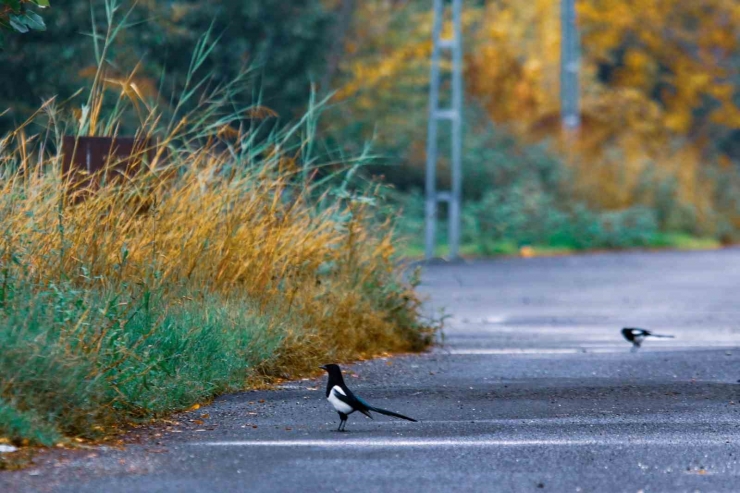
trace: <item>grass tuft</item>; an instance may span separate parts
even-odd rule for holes
[[[350,360],[388,352],[420,351],[431,343],[434,329],[420,320],[418,297],[398,272],[392,224],[376,220],[381,189],[355,179],[359,163],[322,162],[313,154],[312,133],[319,108],[311,107],[306,117],[294,125],[276,123],[260,104],[239,104],[249,86],[242,81],[213,88],[193,74],[175,107],[160,108],[156,102],[130,101],[105,85],[106,44],[101,47],[99,76],[83,107],[70,112],[50,100],[34,119],[0,140],[0,363],[0,438],[19,444],[49,445],[71,437],[100,440],[128,422],[162,416],[255,382],[311,374],[321,362]],[[136,151],[126,175],[117,170],[114,157],[98,176],[62,175],[61,135],[118,135],[129,123],[136,114],[135,134],[156,147]],[[200,42],[192,61],[196,73],[212,46],[207,35]]]

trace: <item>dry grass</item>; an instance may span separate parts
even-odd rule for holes
[[[312,198],[283,163],[286,156],[270,156],[259,162],[241,162],[238,172],[231,154],[208,146],[191,151],[181,149],[171,154],[166,165],[155,164],[122,183],[100,187],[78,203],[73,202],[70,183],[59,178],[59,155],[48,156],[30,172],[27,159],[22,161],[22,171],[5,177],[0,187],[3,221],[4,268],[14,278],[22,277],[42,286],[65,279],[84,289],[116,290],[124,286],[145,286],[152,291],[178,292],[176,287],[196,286],[198,290],[227,297],[237,294],[249,297],[263,311],[273,310],[305,316],[316,337],[336,341],[339,336],[347,352],[336,357],[388,350],[408,350],[414,347],[396,340],[395,329],[386,325],[385,314],[375,318],[362,293],[364,289],[378,290],[385,281],[396,279],[391,226],[372,223],[373,211],[369,197],[336,197],[330,189]],[[392,306],[396,291],[372,302]],[[37,155],[23,147],[15,152],[35,160]],[[412,291],[402,294],[412,300]]]
[[[119,94],[112,93],[102,68],[85,106],[74,111],[74,121],[64,120],[65,110],[48,101],[37,116],[0,141],[0,213],[3,219],[0,235],[0,382],[0,437],[49,445],[64,436],[100,437],[126,421],[165,414],[260,379],[293,377],[311,373],[322,363],[368,357],[382,353],[424,350],[432,341],[433,329],[420,321],[418,296],[397,270],[391,222],[378,223],[375,209],[381,189],[354,179],[360,160],[348,163],[322,163],[312,153],[316,106],[296,125],[278,126],[259,104],[238,105],[237,83],[205,91],[206,84],[190,80],[176,106],[166,110],[133,98],[124,80]],[[62,174],[61,134],[118,135],[131,114],[137,115],[136,135],[157,143],[156,149],[143,149],[133,158],[135,172],[125,176],[115,171],[115,162],[94,178]],[[206,35],[196,48],[193,72],[210,50]],[[37,122],[43,122],[43,132],[31,132]]]
[[[84,378],[107,381],[113,394],[120,394],[116,370],[131,360],[149,357],[141,352],[168,329],[166,321],[181,310],[207,319],[221,311],[221,330],[245,331],[239,324],[255,321],[241,349],[250,354],[258,345],[260,356],[245,356],[243,378],[296,376],[313,372],[320,363],[366,357],[390,351],[419,351],[431,343],[431,331],[418,321],[418,298],[396,270],[391,224],[374,222],[375,188],[353,193],[341,174],[326,178],[327,184],[306,187],[295,169],[295,146],[270,145],[270,151],[234,157],[237,150],[230,144],[177,147],[177,133],[163,141],[170,148],[166,162],[139,163],[140,173],[84,191],[60,174],[60,154],[40,154],[40,141],[23,137],[6,140],[4,150],[6,173],[0,187],[0,212],[3,217],[0,264],[0,330],[10,331],[17,313],[36,314],[45,293],[60,292],[59,309],[41,316],[42,324],[26,329],[26,336],[17,337],[10,351],[33,352],[33,344],[54,344],[61,360],[81,362],[85,367]],[[14,377],[0,385],[0,397],[23,411],[31,410],[23,394],[40,392],[25,380],[24,369],[5,367]],[[86,419],[60,431],[84,434],[85,427],[108,419],[104,411],[100,418]],[[147,416],[146,406],[124,404],[128,414]],[[140,379],[151,371],[146,363],[126,379]],[[145,318],[130,334],[129,321]],[[49,328],[42,325],[46,317],[51,317]],[[239,134],[235,141],[242,142],[248,137]],[[9,367],[13,360],[6,354],[5,362]],[[50,388],[48,397],[59,398]],[[85,200],[74,199],[79,192]]]

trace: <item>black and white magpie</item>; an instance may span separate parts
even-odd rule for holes
[[[633,344],[631,351],[636,352],[640,348],[641,344],[647,337],[668,338],[672,338],[675,336],[669,335],[664,335],[654,334],[647,330],[639,328],[623,328],[621,332],[625,339]]]
[[[373,418],[369,411],[414,422],[417,422],[417,420],[394,412],[371,406],[362,399],[356,396],[345,384],[340,367],[335,364],[328,364],[320,367],[328,373],[328,380],[326,392],[326,397],[340,416],[340,423],[337,431],[341,432],[345,431],[346,423],[349,415],[356,411],[360,412],[372,420]]]

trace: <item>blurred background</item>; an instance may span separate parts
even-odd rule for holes
[[[575,138],[564,140],[560,123],[560,0],[467,0],[463,3],[465,108],[462,254],[477,255],[521,252],[524,246],[543,253],[588,249],[643,247],[707,248],[734,242],[740,238],[740,96],[740,5],[732,0],[592,0],[576,2],[582,61],[580,72],[582,124]],[[433,12],[429,0],[263,0],[163,1],[143,0],[123,6],[132,9],[108,56],[119,73],[107,72],[111,81],[130,77],[139,98],[158,101],[161,106],[177,104],[171,96],[186,84],[194,43],[210,27],[221,39],[201,69],[213,74],[213,84],[229,81],[249,69],[253,83],[253,95],[275,120],[292,120],[305,113],[313,86],[319,99],[331,95],[324,107],[314,152],[352,156],[366,154],[370,142],[372,162],[365,177],[392,184],[391,204],[403,213],[396,228],[407,238],[406,255],[422,253],[424,172]],[[79,88],[89,84],[96,73],[95,39],[106,31],[105,3],[58,0],[42,12],[48,30],[7,37],[0,58],[0,109],[0,134],[19,125],[49,96],[74,100]],[[446,155],[449,142],[441,141],[439,189],[449,189]],[[441,245],[447,228],[439,227]]]

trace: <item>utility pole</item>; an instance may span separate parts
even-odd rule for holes
[[[427,260],[433,259],[436,240],[437,207],[439,202],[447,202],[449,213],[449,255],[451,259],[457,258],[459,254],[461,227],[462,173],[462,112],[463,101],[462,58],[462,0],[451,0],[452,12],[453,34],[451,38],[442,38],[442,30],[446,9],[444,0],[434,0],[433,47],[431,65],[426,171],[425,236],[425,256]],[[436,181],[438,157],[438,125],[439,121],[451,121],[451,191],[438,191]],[[451,87],[452,95],[450,108],[440,108],[440,98],[441,76],[440,59],[443,50],[451,53],[452,62]]]
[[[580,66],[580,43],[576,19],[575,0],[561,0],[561,68],[560,72],[561,80],[561,117],[563,130],[570,135],[579,129],[581,123],[579,98],[580,94],[579,76]]]

